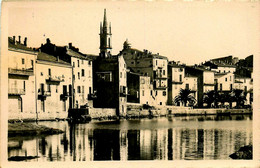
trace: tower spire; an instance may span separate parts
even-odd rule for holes
[[[112,39],[111,35],[112,37],[111,30],[111,23],[110,23],[108,28],[108,25],[106,15],[106,9],[104,9],[104,11],[103,26],[101,22],[100,27],[100,55],[101,57],[106,58],[111,56],[112,46],[112,42],[111,37]]]
[[[106,9],[104,9],[104,14],[103,27],[107,27],[107,22],[106,13]]]

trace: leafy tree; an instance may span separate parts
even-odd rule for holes
[[[191,95],[189,94],[191,94],[191,90],[189,89],[181,89],[179,93],[180,94],[176,96],[174,100],[175,105],[176,104],[180,102],[180,104],[181,102],[183,106],[186,106],[188,102],[193,105],[196,103],[196,99]]]
[[[246,100],[246,94],[248,93],[244,93],[243,90],[238,89],[234,89],[232,92],[232,98],[235,103],[236,101],[236,107],[238,108],[244,105],[244,103]]]
[[[225,92],[223,93],[219,93],[219,96],[217,101],[221,103],[222,106],[224,106],[225,102],[229,102],[230,106],[232,106],[233,99],[230,94],[230,93]]]
[[[208,92],[204,94],[203,101],[203,102],[207,104],[207,107],[211,107],[212,103],[215,103],[215,106],[218,98],[218,93],[216,91],[212,90],[210,91],[208,91]]]

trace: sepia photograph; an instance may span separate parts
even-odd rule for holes
[[[216,161],[225,161],[229,167],[234,167],[233,161],[241,166],[256,165],[255,159],[260,153],[255,155],[254,147],[260,143],[255,141],[256,133],[253,122],[256,116],[254,112],[259,102],[253,85],[260,84],[255,80],[260,71],[255,71],[255,61],[259,55],[260,42],[259,44],[260,7],[257,1],[246,2],[206,1],[152,1],[20,1],[3,1],[1,8],[1,146],[1,161],[6,165],[48,163],[89,163],[107,164],[116,163],[147,163],[151,166],[160,166],[160,161],[167,165],[180,161],[178,168],[187,162],[189,167],[200,167],[197,162],[193,165],[193,161],[205,162]],[[208,167],[217,167],[213,163]]]

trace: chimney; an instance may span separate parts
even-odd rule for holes
[[[69,43],[69,49],[72,49],[72,43]]]
[[[14,44],[16,43],[15,40],[15,36],[13,36],[13,40]]]
[[[18,42],[20,45],[21,41],[21,36],[18,36],[19,40],[18,38],[19,41]]]
[[[24,46],[27,46],[27,37],[25,37],[24,42]]]

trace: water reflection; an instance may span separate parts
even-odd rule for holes
[[[178,117],[135,120],[125,120],[109,122],[92,122],[85,124],[70,124],[66,122],[41,122],[40,124],[64,130],[66,133],[45,137],[23,138],[10,138],[8,141],[8,157],[15,156],[38,156],[40,157],[29,161],[81,161],[104,160],[173,160],[230,159],[229,155],[241,147],[252,143],[252,121],[250,116],[222,116],[220,117],[210,116],[199,117],[191,116],[189,117]]]

